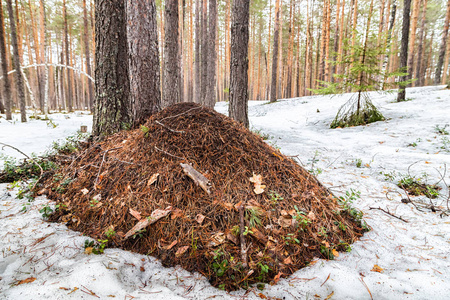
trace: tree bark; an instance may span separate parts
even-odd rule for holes
[[[416,33],[418,14],[420,9],[419,4],[419,0],[414,0],[413,7],[413,12],[411,18],[411,24],[409,41],[408,62],[407,61],[408,69],[408,79],[412,79],[413,75],[414,67],[414,60],[413,60],[415,52],[414,50],[415,46]]]
[[[275,17],[274,31],[273,42],[273,49],[272,66],[270,96],[270,102],[275,102],[277,99],[277,87],[278,61],[278,57],[280,29],[280,0],[276,0]]]
[[[48,73],[47,56],[46,52],[47,44],[47,36],[46,38],[47,26],[46,13],[45,4],[44,0],[40,0],[40,9],[41,31],[41,41],[42,49],[41,51],[43,63],[45,64],[42,78],[44,85],[43,112],[46,119],[49,110],[48,106],[49,98],[49,82]]]
[[[196,0],[195,17],[195,73],[194,96],[194,103],[201,103],[201,71],[200,67],[201,57],[200,50],[201,52],[201,41],[200,37],[201,31],[200,14],[201,10],[201,0]]]
[[[126,12],[127,18],[127,28],[129,63],[130,89],[130,98],[133,116],[133,126],[143,124],[151,115],[159,111],[161,107],[160,74],[159,51],[155,0],[127,0]]]
[[[66,0],[63,0],[63,8],[64,30],[65,52],[65,62],[66,66],[70,66],[70,58],[69,43],[69,39],[68,34],[69,36],[68,28]],[[70,69],[66,68],[67,78],[67,108],[69,112],[73,112],[73,87],[72,89],[73,78],[72,73]],[[42,52],[41,55],[42,57]]]
[[[402,29],[401,48],[400,57],[400,67],[403,71],[407,71],[408,47],[409,34],[410,24],[410,16],[411,0],[404,0],[403,16]],[[406,92],[405,89],[406,87],[402,85],[399,85],[399,89],[398,93],[397,102],[405,101]],[[405,81],[408,79],[408,75],[400,77],[400,81]]]
[[[92,76],[91,65],[90,51],[88,28],[89,30],[88,21],[86,4],[86,0],[83,0],[83,21],[84,29],[83,33],[84,39],[84,47],[86,63],[86,71],[89,76]],[[92,111],[93,107],[94,96],[93,85],[91,81],[91,80],[87,79],[88,89],[88,101],[89,107]]]
[[[11,109],[12,103],[11,87],[10,80],[7,74],[8,70],[6,54],[5,37],[3,13],[3,8],[2,1],[0,1],[0,50],[1,66],[3,77],[3,95],[6,117],[7,121],[12,119]]]
[[[119,131],[124,128],[130,128],[132,120],[129,96],[128,54],[127,47],[125,4],[124,0],[95,0],[95,33],[96,52],[95,89],[96,96],[94,106],[94,111],[93,134],[96,136],[112,134]]]
[[[180,70],[178,54],[179,54],[178,43],[179,34],[178,27],[178,20],[179,16],[178,5],[178,0],[166,0],[165,5],[165,57],[164,80],[164,88],[162,106],[164,108],[176,103],[180,102],[179,88],[180,80]]]
[[[207,61],[208,77],[207,88],[205,97],[206,97],[205,105],[210,108],[214,108],[216,101],[216,95],[215,91],[216,85],[216,61],[217,57],[216,48],[216,35],[217,13],[217,5],[216,0],[209,0],[209,25],[208,34],[209,32],[208,43],[209,48],[208,51],[208,63]]]
[[[415,86],[422,86],[423,82],[422,77],[423,79],[422,73],[423,75],[422,69],[423,71],[423,63],[424,41],[424,36],[426,20],[427,0],[424,0],[423,8],[422,12],[421,21],[421,26],[419,32],[418,52],[417,53],[416,71],[416,75],[415,77],[417,80]]]
[[[208,18],[207,11],[207,6],[208,0],[202,0],[202,7],[201,30],[201,89],[200,93],[201,99],[200,103],[204,105],[206,102],[206,93],[208,81],[208,65],[208,29],[207,22]]]
[[[248,53],[249,31],[249,6],[250,4],[248,0],[233,0],[231,34],[231,54],[230,77],[230,95],[229,116],[235,120],[241,123],[248,128],[249,124],[248,117]]]
[[[449,28],[450,12],[450,0],[448,0],[447,5],[447,10],[442,34],[442,38],[439,53],[438,60],[436,68],[434,84],[436,85],[441,84],[441,76],[445,53],[447,42],[448,32]]]
[[[397,5],[396,7],[396,0],[394,0],[392,6],[391,14],[389,24],[388,33],[385,47],[386,53],[384,57],[382,68],[382,74],[383,78],[381,78],[382,82],[380,83],[382,84],[381,88],[383,91],[386,79],[386,75],[388,65],[389,57],[392,51],[390,51],[391,47],[392,30],[393,30],[395,19]]]
[[[20,61],[19,51],[18,47],[15,20],[12,4],[12,0],[7,0],[7,5],[8,13],[10,21],[11,37],[11,42],[13,50],[13,61],[14,67],[16,71],[15,73],[16,81],[16,87],[19,100],[19,104],[21,115],[21,122],[27,122],[26,114],[25,97],[23,81],[23,74],[21,70]]]

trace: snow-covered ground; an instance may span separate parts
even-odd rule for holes
[[[450,183],[450,135],[436,134],[436,125],[441,128],[450,123],[450,91],[440,87],[407,88],[407,102],[393,103],[396,95],[371,94],[374,102],[388,120],[368,125],[342,129],[329,129],[329,124],[340,106],[349,98],[349,94],[332,97],[315,96],[284,100],[269,105],[264,102],[250,102],[249,112],[252,129],[270,136],[269,141],[287,155],[296,156],[301,165],[318,173],[318,178],[338,196],[351,189],[361,191],[361,198],[354,204],[365,213],[365,220],[373,229],[354,245],[350,253],[342,253],[333,261],[320,260],[272,286],[267,285],[264,290],[238,291],[229,294],[210,286],[206,279],[197,274],[191,274],[180,268],[165,268],[154,258],[115,249],[107,249],[103,255],[86,255],[83,246],[86,238],[79,233],[68,230],[64,225],[44,222],[39,210],[50,201],[42,197],[32,201],[26,213],[20,211],[27,201],[14,198],[18,190],[8,191],[6,184],[0,186],[0,299],[107,299],[111,297],[119,299],[212,299],[277,297],[283,299],[450,299],[450,216],[442,216],[427,209],[420,211],[400,200],[406,197],[394,183],[385,180],[385,174],[398,173],[419,177],[426,175],[428,183],[440,182],[440,197],[432,201],[436,206],[447,207],[448,187]],[[41,151],[54,139],[75,133],[81,123],[90,127],[90,116],[65,118],[61,115],[51,115],[59,125],[54,129],[47,127],[44,121],[35,121],[25,124],[11,124],[0,118],[0,142],[10,144],[28,153]],[[369,207],[382,208],[409,222],[407,223]],[[227,112],[227,103],[218,103],[216,109],[221,112]],[[414,201],[429,203],[428,198],[416,197]],[[19,157],[19,153],[7,152]]]

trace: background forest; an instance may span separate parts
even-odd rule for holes
[[[249,71],[249,100],[269,99],[272,85],[272,75],[275,75],[276,99],[311,95],[310,89],[319,88],[320,80],[330,82],[341,79],[332,75],[345,75],[351,65],[338,63],[356,47],[363,45],[368,27],[368,47],[382,49],[379,55],[379,67],[387,73],[398,69],[402,22],[403,1],[393,0],[278,0],[252,0],[250,8]],[[48,102],[50,110],[92,109],[94,95],[92,78],[95,68],[94,1],[84,0],[12,0],[16,21],[20,61],[24,70],[26,106],[43,110],[45,95],[45,74],[48,74]],[[179,17],[181,82],[180,91],[183,101],[195,101],[203,92],[201,86],[207,75],[206,59],[212,59],[206,53],[212,44],[215,48],[216,73],[215,92],[217,102],[229,99],[231,0],[217,0],[217,15],[208,10],[207,0],[179,0]],[[414,86],[422,86],[448,82],[450,44],[447,39],[449,6],[444,0],[411,0],[411,7],[408,68]],[[2,26],[6,47],[5,58],[8,72],[13,70],[10,20],[5,6],[2,2]],[[164,0],[156,1],[161,68],[164,69]],[[14,108],[18,108],[17,91],[13,77],[9,74]],[[213,36],[207,32],[212,22],[216,23],[215,41],[210,41]],[[394,82],[397,78],[391,77],[387,81]],[[165,73],[161,71],[161,83]],[[48,62],[48,71],[44,66]]]

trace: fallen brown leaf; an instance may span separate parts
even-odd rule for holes
[[[182,247],[181,247],[176,251],[175,256],[178,257],[179,257],[185,253],[189,248],[189,246],[184,246]]]
[[[22,285],[20,284],[30,283],[36,280],[36,278],[34,277],[30,277],[23,280],[21,280],[15,285]]]
[[[383,273],[384,271],[384,269],[379,266],[375,264],[371,271],[376,272]]]

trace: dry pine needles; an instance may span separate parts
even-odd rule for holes
[[[229,118],[209,109],[190,103],[182,103],[170,107],[153,116],[140,129],[124,131],[79,149],[71,162],[62,162],[59,174],[45,176],[39,189],[58,202],[64,204],[50,217],[52,221],[65,222],[71,229],[80,231],[96,239],[105,239],[105,232],[116,232],[115,237],[110,236],[108,245],[158,257],[165,266],[179,265],[190,271],[196,271],[207,277],[214,286],[232,290],[260,282],[273,282],[307,265],[315,257],[332,258],[360,237],[364,231],[360,223],[338,204],[336,198],[309,173],[292,160],[268,145],[259,137]],[[193,167],[186,172],[187,165]]]

